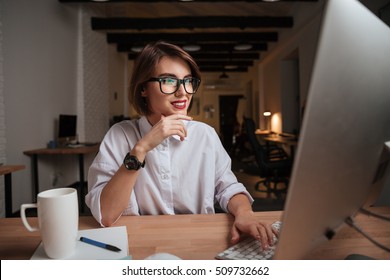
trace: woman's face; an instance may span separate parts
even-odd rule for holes
[[[189,94],[185,91],[183,83],[181,84],[178,90],[173,94],[165,94],[161,92],[159,81],[146,82],[146,84],[142,96],[146,97],[148,105],[152,113],[147,116],[148,121],[153,125],[161,119],[161,115],[168,116],[174,114],[180,114],[187,115],[187,111],[193,94]],[[159,62],[155,68],[153,75],[154,78],[165,77],[171,77],[181,79],[192,76],[190,68],[186,62],[180,58],[164,56]]]

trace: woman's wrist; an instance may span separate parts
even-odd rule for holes
[[[138,142],[133,148],[130,152],[130,154],[135,156],[137,157],[139,161],[143,162],[146,156],[147,150],[142,144],[143,143]]]
[[[236,217],[242,215],[252,215],[253,211],[250,203],[246,195],[245,195],[241,193],[234,195],[230,200],[228,205],[228,209],[231,214]]]

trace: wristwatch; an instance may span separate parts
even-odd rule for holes
[[[124,159],[123,163],[126,169],[131,170],[139,170],[142,166],[142,169],[145,165],[145,160],[141,163],[136,156],[132,155],[129,153],[127,153]]]

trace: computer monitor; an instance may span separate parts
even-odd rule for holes
[[[60,143],[67,144],[71,141],[73,141],[77,140],[77,115],[69,115],[61,114],[59,115],[58,136],[58,140]]]
[[[356,0],[329,0],[326,4],[322,20],[319,40],[310,83],[307,102],[284,211],[282,219],[283,223],[274,259],[302,259],[311,251],[342,227],[348,217],[354,217],[361,207],[365,205],[372,192],[377,194],[390,170],[386,168],[390,154],[390,28]]]

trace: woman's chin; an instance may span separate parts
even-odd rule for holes
[[[172,111],[171,115],[172,114],[176,114],[187,115],[187,109],[180,109]]]

